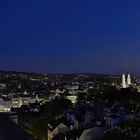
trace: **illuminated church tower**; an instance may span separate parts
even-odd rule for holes
[[[127,88],[126,82],[126,78],[124,73],[122,76],[122,88]]]
[[[131,84],[131,78],[130,74],[128,74],[127,79],[127,86],[129,87]]]

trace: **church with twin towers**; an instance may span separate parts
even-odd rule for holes
[[[131,78],[130,74],[127,75],[127,79],[125,74],[122,75],[122,76],[122,88],[128,88],[132,85]]]

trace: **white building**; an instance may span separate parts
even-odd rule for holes
[[[23,105],[23,101],[21,97],[15,97],[17,98],[12,98],[12,107],[15,108],[19,108]]]
[[[67,96],[67,99],[71,101],[73,104],[77,103],[78,99],[78,96],[74,95],[69,95],[71,96]]]
[[[4,101],[1,97],[0,99],[0,112],[10,112],[11,108],[10,110],[11,106],[11,102],[9,101]]]

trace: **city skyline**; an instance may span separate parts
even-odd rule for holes
[[[1,17],[0,30],[0,70],[16,71],[37,72],[60,73],[106,73],[119,74],[125,72],[140,74],[140,58],[139,53],[140,49],[139,45],[140,31],[140,16],[139,1],[132,2],[130,1],[110,1],[106,2],[102,0],[98,1],[94,1],[90,0],[86,1],[66,1],[62,0],[58,1],[40,1],[42,2],[34,1],[21,1],[16,0],[12,1],[1,1],[0,4]]]

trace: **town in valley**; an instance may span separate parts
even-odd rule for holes
[[[1,123],[3,126],[0,131],[0,138],[6,140],[10,137],[13,140],[19,139],[40,140],[110,140],[119,140],[117,139],[125,140],[138,140],[140,136],[140,77],[129,73],[117,75],[99,74],[84,73],[66,74],[29,73],[23,72],[16,72],[0,71],[0,111]],[[12,137],[14,132],[16,137],[17,138]]]

